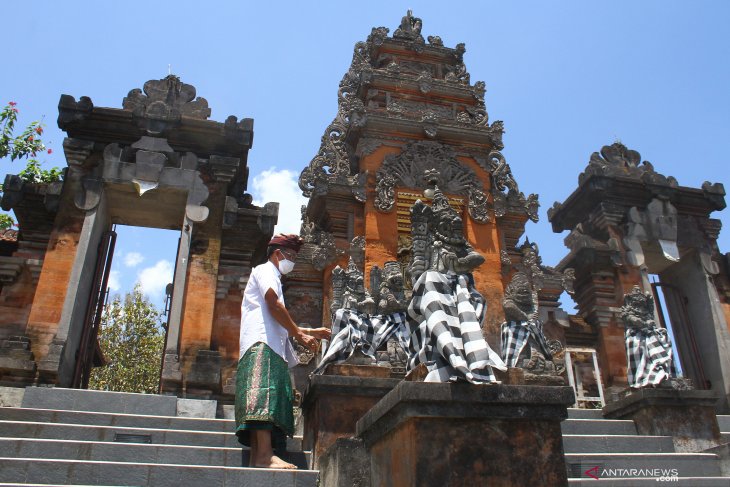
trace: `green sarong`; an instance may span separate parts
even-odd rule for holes
[[[294,431],[293,404],[293,392],[287,362],[263,342],[258,342],[247,350],[239,361],[237,369],[235,408],[236,434],[240,443],[250,447],[250,431],[256,429],[267,429],[272,431],[272,446],[277,450],[286,450],[286,436],[292,436]]]

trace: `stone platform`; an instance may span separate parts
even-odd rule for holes
[[[719,446],[722,442],[715,408],[718,398],[714,391],[704,390],[680,390],[659,387],[633,390],[620,400],[607,404],[603,409],[604,418],[633,420],[640,435],[672,436],[676,452],[698,452]]]
[[[400,380],[381,377],[364,377],[365,369],[377,369],[388,372],[389,368],[369,366],[338,366],[335,370],[339,372],[346,372],[350,371],[351,375],[315,375],[311,377],[308,388],[303,397],[302,410],[305,428],[303,438],[303,445],[306,450],[311,450],[313,455],[313,468],[317,468],[319,458],[337,439],[355,436],[356,422],[382,398],[398,384]]]
[[[560,422],[567,418],[567,407],[575,402],[571,387],[523,386],[409,382],[403,381],[374,406],[357,424],[357,435],[363,440],[371,459],[371,485],[386,486],[416,485],[426,487],[438,487],[464,485],[549,485],[553,486],[568,485]]]

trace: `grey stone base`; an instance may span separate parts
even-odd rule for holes
[[[631,391],[619,400],[608,404],[603,409],[603,417],[613,419],[629,419],[634,421],[638,434],[645,435],[672,436],[676,452],[698,452],[721,445],[720,431],[715,410],[717,396],[714,391],[702,390],[680,390],[665,388],[643,388]]]
[[[487,385],[412,382],[402,381],[357,422],[357,436],[363,439],[370,457],[372,485],[383,486],[416,485],[423,487],[435,487],[473,485],[568,485],[560,422],[567,418],[567,407],[575,402],[571,387]]]

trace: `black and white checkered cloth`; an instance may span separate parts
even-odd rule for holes
[[[351,356],[358,345],[365,355],[375,358],[375,354],[382,344],[386,343],[391,336],[395,336],[404,351],[408,349],[409,332],[407,326],[405,312],[382,315],[369,315],[360,313],[353,309],[339,309],[334,313],[332,327],[332,337],[324,356],[314,372],[316,374],[321,373],[329,363],[341,363]]]
[[[531,321],[520,322],[510,321],[502,324],[501,339],[502,359],[508,367],[519,367],[518,363],[518,359],[524,348],[532,335],[540,350],[547,360],[552,360],[552,356],[547,345],[543,332],[542,323],[538,320],[529,320]]]
[[[666,330],[656,327],[646,328],[627,328],[625,334],[628,368],[628,382],[631,387],[636,388],[657,384],[671,377],[672,365],[672,347]]]
[[[481,324],[486,313],[486,300],[474,289],[473,278],[469,275],[449,275],[433,271],[427,271],[422,274],[414,285],[413,296],[408,309],[408,323],[411,330],[409,349],[408,371],[412,370],[420,364],[425,364],[428,371],[425,382],[445,382],[463,380],[473,383],[487,383],[496,381],[491,367],[507,370],[498,354],[491,349],[482,335]]]

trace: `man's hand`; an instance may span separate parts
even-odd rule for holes
[[[303,332],[308,334],[315,338],[320,339],[330,339],[331,335],[331,329],[324,327],[319,328],[314,328],[310,329],[302,328]]]
[[[308,334],[302,329],[302,333],[295,337],[297,341],[303,346],[313,352],[317,352],[318,344],[316,338]]]

